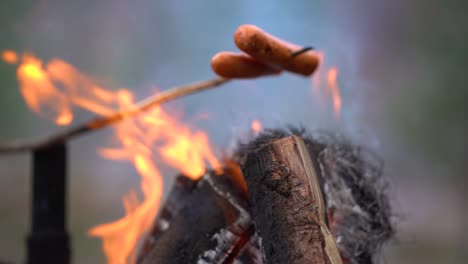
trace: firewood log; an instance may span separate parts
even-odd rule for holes
[[[328,229],[324,202],[317,172],[302,138],[295,136],[290,136],[265,143],[250,151],[241,159],[241,167],[248,186],[249,200],[251,204],[252,215],[255,223],[257,232],[260,237],[266,263],[292,263],[337,264],[342,262],[334,240]]]
[[[238,184],[232,182],[232,178],[225,175],[216,175],[212,173],[207,173],[190,188],[186,188],[179,184],[172,190],[161,214],[156,221],[153,231],[146,240],[146,246],[142,251],[139,258],[139,263],[232,263],[241,256],[246,256],[252,260],[256,243],[258,248],[258,240],[251,240],[254,233],[254,226],[249,214],[246,210],[247,204],[243,191],[238,188]],[[167,221],[162,230],[158,225],[161,220]]]
[[[143,259],[151,250],[155,245],[158,240],[171,224],[173,218],[177,216],[185,204],[188,203],[192,192],[196,187],[197,181],[191,179],[180,174],[176,179],[176,180],[166,200],[157,217],[154,222],[153,227],[149,234],[146,237],[140,250],[139,258],[138,262],[141,262]]]

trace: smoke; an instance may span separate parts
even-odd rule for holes
[[[379,1],[313,1],[277,2],[273,4],[269,1],[205,1],[201,2],[144,0],[136,1],[121,0],[77,1],[42,0],[25,7],[8,27],[14,32],[20,51],[28,51],[46,59],[56,57],[64,59],[112,88],[129,87],[141,97],[171,86],[214,77],[208,65],[211,56],[221,50],[236,50],[231,36],[238,25],[246,23],[255,24],[280,37],[305,46],[313,46],[326,53],[326,63],[339,67],[339,80],[343,104],[341,121],[334,120],[332,107],[322,104],[312,93],[310,79],[288,74],[278,77],[249,81],[237,81],[212,91],[192,96],[167,106],[184,112],[185,120],[208,132],[213,143],[220,152],[237,140],[242,131],[248,130],[252,119],[259,119],[265,127],[279,127],[290,124],[304,125],[310,130],[322,129],[343,133],[355,143],[366,145],[382,155],[386,163],[385,175],[394,175],[396,202],[406,214],[423,216],[439,209],[433,206],[426,210],[419,210],[421,204],[427,205],[432,198],[451,191],[453,182],[444,181],[444,174],[461,176],[461,172],[429,153],[437,153],[433,144],[440,135],[429,129],[430,119],[415,99],[429,93],[437,96],[444,79],[437,75],[443,68],[436,61],[444,51],[442,39],[457,40],[457,18],[447,19],[455,8],[442,8],[436,4],[423,1],[394,1],[386,3]],[[77,225],[75,262],[102,262],[97,241],[93,250],[84,247],[88,240],[84,235],[87,227],[122,215],[119,201],[130,185],[137,186],[140,180],[130,165],[110,163],[99,158],[94,153],[96,146],[103,146],[113,138],[107,130],[71,143],[71,205],[71,222]],[[19,127],[29,127],[17,132],[18,138],[45,134],[57,129],[24,111],[15,116]],[[447,137],[448,133],[439,138],[452,138],[448,152],[454,157],[461,157],[453,149],[461,136]],[[454,209],[446,214],[457,216],[459,201],[449,199],[441,204],[451,204]],[[437,59],[430,56],[432,50],[421,50],[421,46],[427,48],[431,43],[436,43]],[[210,112],[210,120],[195,120],[198,113]],[[15,172],[11,167],[4,174],[22,174],[21,165]],[[436,15],[441,19],[434,28],[428,26]],[[407,222],[418,223],[422,217],[409,217]],[[20,254],[16,251],[5,256],[18,259]],[[462,227],[453,224],[451,232],[456,233]],[[5,113],[11,113],[14,105],[6,105]],[[424,141],[421,136],[430,132],[434,135]],[[411,198],[416,192],[421,198],[415,203]],[[440,234],[432,229],[430,238],[434,239]],[[78,121],[90,116],[86,113],[80,113]],[[173,172],[168,171],[166,180],[171,181]],[[431,42],[430,34],[435,35],[437,42]],[[12,117],[0,115],[3,120],[9,121]],[[444,188],[428,188],[440,184]],[[458,118],[452,123],[461,123]]]

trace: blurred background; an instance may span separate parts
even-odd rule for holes
[[[183,114],[183,119],[197,128],[207,131],[213,146],[220,153],[230,148],[249,127],[252,119],[259,119],[266,128],[280,127],[290,124],[342,133],[356,143],[365,145],[381,155],[385,161],[385,176],[389,179],[398,230],[396,239],[387,245],[381,257],[382,263],[465,263],[468,258],[466,192],[468,110],[466,104],[468,97],[466,66],[468,33],[465,8],[462,1],[403,0],[387,1],[360,0],[356,1],[233,1],[77,0],[5,0],[0,2],[0,50],[11,49],[20,52],[31,52],[43,59],[60,58],[72,64],[82,71],[108,83],[112,88],[129,87],[140,98],[172,86],[215,77],[209,66],[211,56],[221,50],[235,51],[232,35],[237,26],[246,23],[255,24],[280,37],[305,46],[313,46],[325,53],[325,63],[339,68],[338,80],[343,102],[341,120],[334,119],[332,105],[313,96],[310,79],[288,74],[277,77],[248,81],[235,81],[221,88],[188,97],[168,105]],[[105,160],[97,154],[96,149],[112,141],[112,129],[107,129],[71,141],[69,151],[69,226],[72,237],[73,263],[105,263],[100,240],[87,236],[87,230],[94,225],[118,219],[124,214],[120,199],[130,188],[139,186],[139,177],[131,164]],[[0,156],[0,259],[19,263],[25,260],[25,238],[29,224],[30,155],[26,154]],[[14,66],[0,62],[0,141],[5,141],[48,134],[61,129],[31,112],[24,102],[19,90]],[[166,189],[170,186],[175,171],[164,169]],[[76,122],[90,117],[89,113],[79,112]],[[209,113],[209,119],[196,118],[204,113]]]

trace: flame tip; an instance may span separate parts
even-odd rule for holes
[[[17,64],[19,60],[18,55],[15,51],[9,49],[7,50],[2,51],[1,56],[2,60],[6,63],[11,64]]]
[[[338,79],[339,70],[337,66],[332,66],[327,68],[322,66],[311,78],[312,90],[314,95],[320,99],[319,103],[323,104],[323,100],[331,96],[333,111],[335,119],[339,120],[341,118],[342,100],[338,83],[337,79]],[[320,64],[324,63],[325,55],[323,52],[317,52]],[[326,87],[322,87],[322,79],[326,79]]]
[[[263,125],[262,124],[259,120],[256,119],[251,122],[251,131],[255,133],[255,134],[259,134],[263,129]]]

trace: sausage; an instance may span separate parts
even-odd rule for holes
[[[254,78],[262,76],[269,75],[279,74],[281,71],[281,69],[262,63],[247,55],[248,54],[229,52],[219,52],[212,58],[211,62],[211,66],[214,72],[220,76],[226,78]]]
[[[319,59],[316,52],[309,50],[305,52],[301,52],[295,56],[294,53],[296,53],[302,49],[300,46],[287,42],[267,33],[256,26],[246,24],[248,25],[241,25],[236,31],[234,35],[234,41],[238,48],[259,61],[269,65],[274,65],[291,72],[307,76],[311,75],[316,69],[319,63]]]

